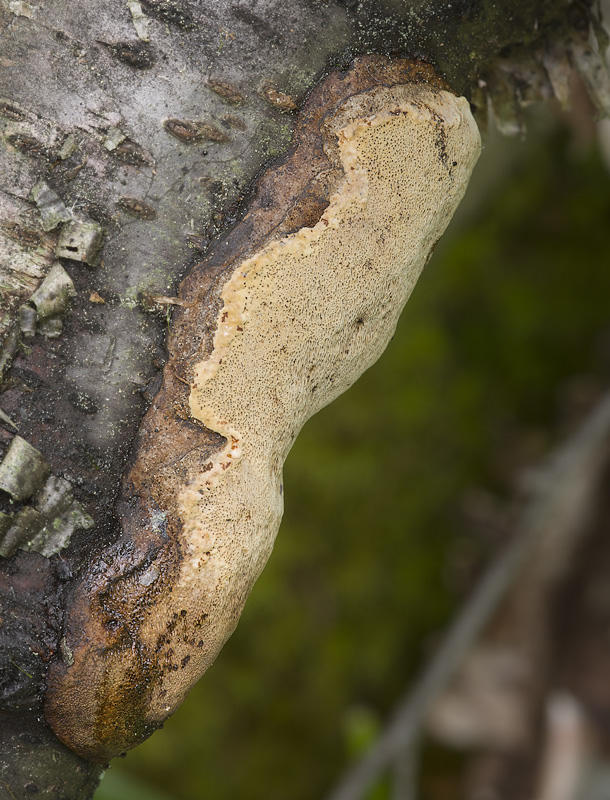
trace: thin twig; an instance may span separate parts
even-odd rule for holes
[[[392,800],[417,800],[417,783],[419,768],[419,748],[416,741],[412,746],[407,748],[406,752],[400,753],[394,762],[393,769],[392,794]]]

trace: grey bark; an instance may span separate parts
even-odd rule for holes
[[[138,3],[85,0],[0,0],[0,379],[0,548],[0,730],[0,796],[27,797],[34,777],[39,796],[56,796],[60,780],[64,798],[90,798],[101,768],[84,763],[51,736],[40,713],[46,665],[54,658],[70,658],[61,648],[62,600],[77,570],[114,537],[114,501],[139,421],[155,391],[164,356],[163,343],[179,281],[244,208],[253,179],[268,164],[288,150],[297,107],[326,70],[348,66],[354,56],[370,51],[429,60],[456,91],[470,97],[484,125],[489,106],[506,132],[520,131],[520,103],[565,91],[568,57],[589,76],[599,67],[594,52],[585,65],[590,18],[587,6],[563,0],[454,0],[450,3],[427,0],[290,0],[144,0]],[[8,459],[17,434],[39,455]],[[17,488],[31,472],[36,461],[37,478],[25,494]],[[61,288],[48,292],[54,268]],[[607,102],[602,83],[599,106]]]

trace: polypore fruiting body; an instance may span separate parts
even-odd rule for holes
[[[467,101],[430,82],[430,71],[410,62],[370,57],[357,61],[349,72],[332,74],[311,96],[296,127],[294,151],[284,162],[271,168],[258,184],[256,196],[245,218],[184,281],[162,386],[140,429],[138,447],[119,508],[124,530],[119,541],[88,568],[70,601],[64,644],[69,663],[56,664],[50,672],[46,716],[59,737],[80,755],[100,762],[138,743],[172,713],[211,663],[234,628],[245,601],[272,548],[282,514],[282,465],[304,421],[350,386],[381,354],[395,330],[397,319],[425,263],[463,195],[481,144]]]

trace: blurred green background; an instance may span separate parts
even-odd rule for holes
[[[324,798],[351,759],[363,751],[423,664],[490,553],[495,551],[510,527],[510,503],[523,470],[539,461],[553,444],[569,432],[602,391],[610,375],[610,174],[596,146],[595,126],[575,116],[561,123],[547,109],[531,118],[526,142],[490,138],[466,200],[409,302],[387,353],[347,394],[307,424],[287,462],[285,472],[286,513],[272,558],[250,597],[238,629],[184,706],[145,744],[111,765],[95,800],[287,800]],[[423,800],[449,797],[429,786]]]

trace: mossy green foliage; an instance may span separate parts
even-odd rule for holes
[[[388,352],[349,393],[308,423],[288,460],[285,473],[286,514],[272,558],[251,597],[238,628],[213,667],[166,726],[117,767],[179,799],[307,800],[323,797],[351,758],[362,752],[430,652],[441,629],[462,601],[476,568],[499,540],[474,529],[464,512],[465,499],[475,486],[502,500],[511,497],[518,470],[537,461],[573,423],[581,401],[587,405],[608,381],[610,370],[609,258],[610,176],[594,153],[574,159],[564,136],[524,144],[517,171],[495,193],[491,202],[433,259],[409,303]],[[370,796],[385,798],[383,787]]]

